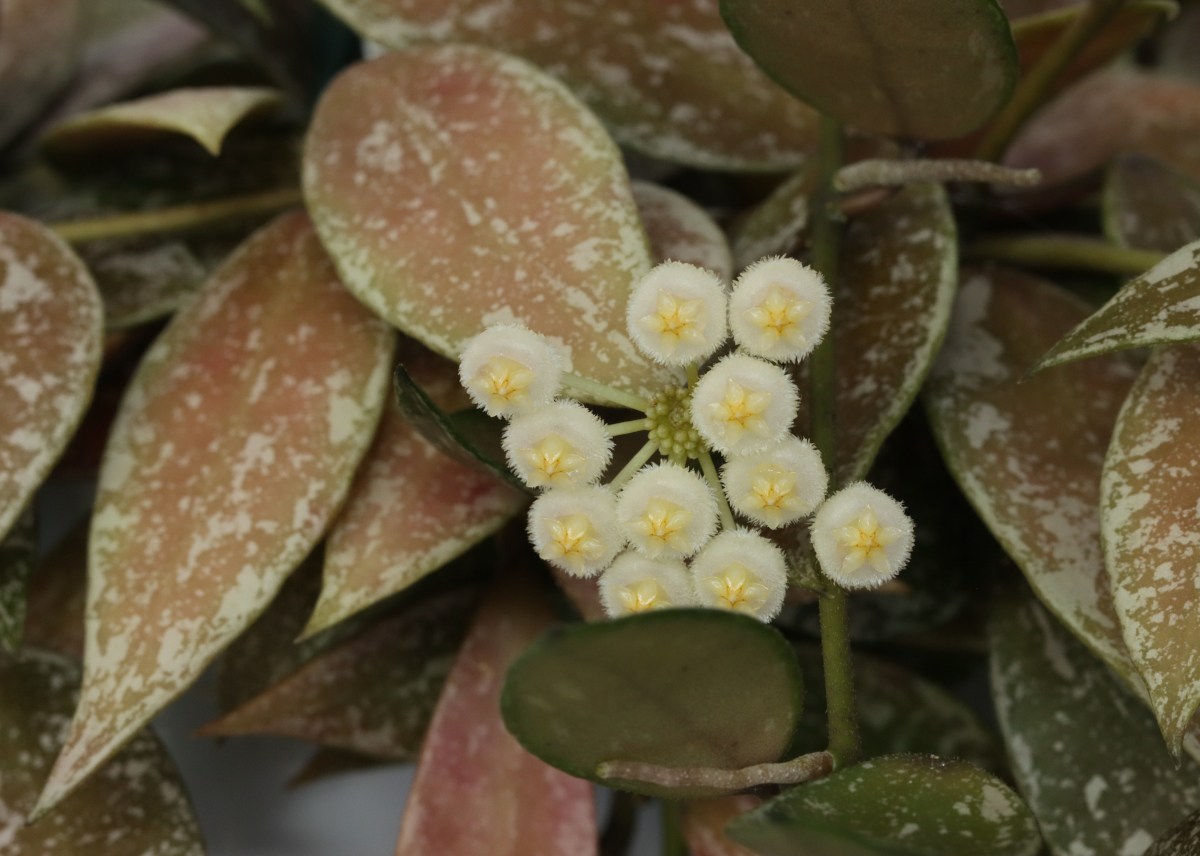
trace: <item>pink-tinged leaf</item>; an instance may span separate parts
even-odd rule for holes
[[[1195,621],[1200,540],[1197,522],[1200,482],[1197,462],[1200,458],[1200,345],[1185,345],[1158,349],[1145,366],[1122,408],[1105,462],[1101,492],[1100,517],[1105,556],[1117,614],[1130,655],[1148,687],[1158,722],[1170,749],[1178,755],[1185,732],[1200,702],[1200,630]]]
[[[681,261],[708,269],[727,282],[731,280],[733,263],[729,244],[722,230],[700,206],[681,194],[657,184],[643,181],[633,181],[630,186],[649,240],[653,259],[656,264],[668,260]]]
[[[318,228],[348,287],[375,312],[444,356],[456,358],[464,342],[490,324],[518,321],[548,336],[560,347],[569,370],[616,387],[647,393],[670,376],[637,354],[626,334],[625,305],[631,284],[650,267],[651,258],[619,152],[595,118],[562,85],[522,60],[470,46],[413,49],[353,66],[330,85],[316,109],[305,152],[305,194]]]
[[[1,148],[39,113],[69,80],[76,66],[77,38],[81,15],[81,3],[77,0],[0,0],[0,142]]]
[[[131,735],[196,679],[208,663],[262,612],[287,576],[309,553],[338,510],[374,432],[386,395],[395,334],[367,312],[340,284],[305,214],[284,215],[251,237],[213,276],[196,300],[174,319],[144,358],[124,400],[105,453],[89,544],[89,580],[84,690],[71,732],[39,805],[51,807],[122,746]]]
[[[682,831],[693,856],[757,856],[752,851],[726,836],[724,830],[725,825],[738,816],[757,807],[763,801],[757,797],[743,795],[686,802],[682,818]]]
[[[1200,129],[1200,84],[1174,78],[1143,73],[1114,72],[1091,77],[1073,86],[1035,116],[1020,133],[1004,157],[1005,165],[1020,168],[1039,168],[1043,173],[1043,185],[1052,185],[1078,178],[1104,166],[1113,156],[1121,152],[1136,152],[1152,156],[1191,176],[1200,178],[1200,148],[1194,144]]]
[[[322,591],[304,635],[314,634],[384,598],[401,591],[496,532],[527,505],[528,497],[489,474],[449,459],[425,440],[391,402],[387,407],[376,438],[327,541]],[[451,410],[469,406],[458,380],[456,365],[409,341],[400,360],[438,405]]]
[[[620,143],[657,158],[707,169],[780,171],[800,166],[816,151],[817,114],[772,82],[734,42],[713,0],[685,3],[668,0],[589,0],[567,4],[552,0],[498,4],[483,0],[322,0],[327,6],[367,37],[397,50],[437,42],[469,42],[519,55],[559,78],[593,109]]]
[[[43,139],[43,144],[52,154],[79,156],[152,141],[163,136],[183,135],[192,138],[213,156],[219,155],[225,136],[244,119],[274,110],[281,103],[281,93],[270,88],[230,86],[179,89],[101,108],[67,119],[50,130]]]
[[[1116,157],[1107,173],[1103,195],[1102,214],[1106,237],[1113,243],[1123,246],[1169,253],[1200,238],[1200,182],[1143,155],[1128,154]]]
[[[597,836],[591,784],[553,768],[526,752],[506,730],[500,715],[500,693],[508,667],[531,641],[554,622],[550,606],[534,580],[519,571],[502,573],[478,613],[453,666],[426,737],[416,777],[406,805],[396,855],[405,856],[596,856]]]
[[[164,748],[149,730],[140,731],[117,757],[56,809],[30,826],[25,824],[67,728],[80,679],[78,665],[60,655],[28,649],[16,656],[0,659],[0,803],[0,854],[13,856],[204,856],[204,843],[183,786]]]
[[[70,249],[45,226],[16,215],[0,212],[0,402],[0,539],[10,529],[65,448],[89,405],[101,361],[103,342],[103,310],[100,296],[84,265]]]

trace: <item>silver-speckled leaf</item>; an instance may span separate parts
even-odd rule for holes
[[[558,82],[520,59],[480,48],[457,45],[404,51],[351,67],[329,86],[317,107],[305,152],[305,194],[319,232],[348,287],[371,309],[442,355],[455,359],[464,343],[491,323],[521,322],[556,342],[570,371],[619,388],[648,393],[671,375],[636,353],[626,333],[625,304],[632,283],[651,267],[650,252],[618,150],[593,115]]]
[[[0,408],[0,539],[10,529],[65,448],[89,404],[102,357],[103,333],[103,310],[99,294],[83,263],[61,240],[40,223],[0,211],[0,374],[3,404]]]
[[[1170,253],[1184,245],[1200,239],[1200,182],[1144,155],[1126,154],[1117,157],[1107,171],[1103,197],[1102,215],[1105,232],[1109,240],[1118,245]]]
[[[284,215],[255,234],[214,274],[196,300],[174,319],[143,359],[122,404],[105,453],[89,542],[89,573],[85,683],[71,733],[44,791],[41,806],[53,806],[200,675],[206,665],[263,611],[284,580],[314,547],[345,498],[356,468],[368,448],[384,404],[395,336],[342,287],[306,215]]]
[[[760,203],[734,233],[732,245],[735,271],[739,272],[762,257],[787,254],[795,249],[807,227],[809,211],[809,197],[816,188],[817,178],[815,169],[805,169],[794,174],[778,186],[767,199]]]
[[[10,652],[17,650],[23,638],[26,613],[26,593],[27,582],[35,564],[37,543],[37,526],[32,503],[21,515],[5,537],[0,540],[0,647]]]
[[[633,196],[649,240],[653,261],[657,264],[668,260],[681,261],[708,269],[729,283],[733,273],[733,262],[729,244],[722,230],[702,208],[686,196],[654,183],[636,180],[631,182]]]
[[[1149,850],[1145,851],[1144,856],[1200,856],[1200,809],[1191,814],[1157,840]]]
[[[0,149],[31,121],[69,81],[76,67],[77,40],[82,10],[80,0],[0,0],[0,101]]]
[[[1115,680],[1107,668],[1026,593],[1011,592],[995,601],[990,627],[992,693],[1018,787],[1038,819],[1042,832],[1055,856],[1141,853],[1158,835],[1181,820],[1200,800],[1200,774],[1190,758],[1178,769],[1161,741],[1152,713]]]
[[[16,657],[0,656],[0,800],[0,855],[12,856],[204,856],[205,846],[183,785],[164,747],[149,730],[139,731],[124,750],[59,807],[30,826],[25,825],[65,733],[76,699],[80,677],[78,665],[60,655],[28,649]]]

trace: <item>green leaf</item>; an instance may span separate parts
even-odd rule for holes
[[[1191,760],[1178,770],[1161,741],[1154,718],[1141,702],[1115,681],[1108,669],[1051,617],[1030,595],[1017,590],[995,600],[990,627],[992,692],[1018,786],[1036,816],[1043,834],[1055,855],[1138,853],[1200,803],[1200,780]]]
[[[5,806],[0,825],[0,845],[5,856],[147,856],[203,856],[205,847],[182,783],[163,746],[149,729],[133,734],[129,746],[59,807],[32,825],[25,825],[65,732],[65,728],[75,704],[80,676],[78,666],[60,655],[28,650],[15,657],[0,656],[0,805]]]
[[[572,775],[642,793],[683,798],[720,795],[714,788],[670,788],[642,783],[598,779],[595,768],[603,762],[621,760],[676,767],[710,767],[732,769],[779,760],[791,739],[802,711],[802,683],[793,652],[777,631],[742,615],[716,610],[672,609],[552,631],[535,642],[509,670],[501,703],[506,728],[535,756]]]
[[[7,535],[0,542],[0,646],[12,653],[20,647],[24,633],[26,616],[27,583],[35,564],[37,544],[37,526],[32,503],[21,515]]]
[[[1086,358],[1142,347],[1200,340],[1200,252],[1200,241],[1196,241],[1176,251],[1143,275],[1130,281],[1102,307],[1073,328],[1047,351],[1032,370],[1038,372]]]
[[[78,0],[6,0],[3,6],[3,25],[0,29],[0,130],[0,150],[38,115],[69,81],[77,66],[77,37],[83,14],[82,3]]]
[[[201,674],[207,664],[264,610],[288,574],[307,556],[334,517],[370,444],[386,397],[395,336],[342,287],[306,215],[295,213],[278,218],[246,242],[210,280],[196,300],[167,327],[144,358],[124,399],[105,453],[89,544],[88,650],[85,659],[86,686],[67,744],[42,795],[42,807],[54,805]]]
[[[7,384],[0,412],[0,539],[9,531],[65,448],[88,407],[101,362],[103,337],[103,311],[98,292],[83,263],[61,240],[40,223],[0,211],[0,368]]]
[[[706,268],[729,283],[733,275],[733,262],[729,244],[723,231],[706,211],[686,196],[654,183],[636,180],[631,182],[632,193],[649,240],[653,260],[655,264],[670,260],[679,261]]]
[[[1108,169],[1103,194],[1102,216],[1106,235],[1111,242],[1123,246],[1169,253],[1200,238],[1200,182],[1146,156],[1126,153],[1117,157]]]
[[[967,763],[917,755],[890,755],[844,769],[824,779],[797,787],[734,820],[727,829],[729,836],[764,856],[1011,856],[1034,856],[1042,845],[1036,821],[1021,799],[997,778]]]
[[[1008,100],[1017,78],[1017,54],[1005,15],[993,0],[721,0],[722,15],[740,45],[774,79],[806,103],[861,130],[884,135],[930,140],[952,139],[968,133],[983,125]]]
[[[627,336],[625,313],[630,286],[651,266],[650,253],[619,151],[596,120],[562,85],[522,60],[472,46],[412,49],[353,66],[330,85],[317,108],[305,151],[305,195],[321,236],[351,291],[382,317],[442,355],[454,359],[465,342],[492,323],[519,321],[548,337],[559,346],[569,371],[630,391],[651,393],[674,375],[637,354]]]
[[[780,184],[769,197],[757,206],[735,232],[732,245],[735,271],[741,271],[760,258],[777,255],[786,255],[796,251],[807,228],[809,209],[809,198],[817,186],[817,171],[810,168],[795,173]]]
[[[1200,810],[1194,812],[1158,839],[1149,850],[1145,851],[1144,856],[1200,856]]]

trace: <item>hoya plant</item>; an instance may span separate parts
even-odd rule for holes
[[[219,714],[195,739],[274,735],[317,745],[295,784],[390,763],[417,764],[400,823],[397,856],[625,856],[640,809],[659,806],[663,856],[1185,856],[1200,852],[1200,2],[1161,0],[527,0],[0,0],[0,855],[199,856],[203,828],[152,721],[206,674],[214,677]],[[69,482],[95,493],[87,518],[71,529],[52,489]]]

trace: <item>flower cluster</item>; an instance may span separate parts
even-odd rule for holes
[[[817,448],[792,433],[800,397],[784,364],[802,361],[820,342],[830,326],[831,298],[820,275],[793,259],[772,257],[747,268],[728,291],[721,280],[706,270],[680,262],[660,263],[635,286],[627,307],[628,332],[637,347],[656,362],[686,370],[687,379],[644,400],[564,372],[560,356],[550,341],[519,325],[492,326],[469,342],[460,357],[460,379],[475,403],[492,415],[509,420],[502,441],[510,466],[530,487],[542,490],[529,511],[529,537],[541,557],[567,572],[585,578],[599,574],[603,606],[612,617],[667,607],[698,606],[732,609],[768,622],[780,611],[788,581],[784,553],[754,527],[735,523],[734,513],[751,524],[774,530],[815,514],[811,539],[823,572],[845,587],[873,587],[895,576],[906,562],[913,543],[912,524],[899,502],[866,483],[854,483],[827,499],[828,477]],[[586,398],[627,406],[635,402],[644,417],[608,426],[583,404],[559,397],[567,387]],[[648,442],[607,485],[601,482],[612,460],[615,435],[645,431]],[[702,372],[702,367],[722,349],[728,351]],[[719,474],[712,453],[725,458]]]

